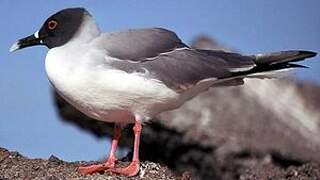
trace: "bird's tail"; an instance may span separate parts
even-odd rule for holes
[[[254,55],[254,60],[256,64],[256,67],[248,71],[244,72],[243,73],[238,75],[245,75],[245,77],[262,78],[273,78],[276,73],[278,72],[290,70],[296,68],[309,68],[303,65],[295,64],[295,62],[301,61],[307,58],[310,58],[316,56],[316,52],[306,51],[296,50],[292,50],[290,51],[283,51],[265,54],[260,54]]]
[[[308,67],[294,63],[309,58],[316,56],[316,52],[296,50],[292,50],[290,51],[283,51],[265,54],[258,54],[252,56],[256,64],[255,67],[247,71],[237,72],[231,75],[231,77],[225,78],[215,81],[215,86],[231,86],[240,85],[244,84],[243,78],[258,78],[262,79],[267,78],[274,78],[278,77],[280,72],[286,71],[297,68],[308,68]]]

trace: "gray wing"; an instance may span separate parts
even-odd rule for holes
[[[159,28],[150,28],[148,29],[132,29],[130,30],[103,34],[96,42],[99,47],[107,51],[109,56],[124,60],[139,61],[147,59],[145,58],[155,57],[162,53],[169,52],[177,48],[187,47],[177,36],[174,32],[165,29]]]
[[[120,69],[129,73],[136,72],[145,72],[146,70],[150,73],[149,77],[158,79],[164,83],[168,87],[177,91],[183,91],[197,84],[199,81],[211,78],[221,79],[231,77],[236,73],[250,70],[256,66],[253,56],[245,56],[235,53],[229,53],[221,51],[204,50],[184,48],[175,50],[168,53],[163,53],[151,59],[153,60],[144,61],[137,63],[126,61],[114,61],[111,65],[116,68]]]

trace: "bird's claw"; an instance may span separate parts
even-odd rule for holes
[[[82,175],[86,175],[95,173],[104,171],[110,169],[114,169],[115,167],[115,160],[111,160],[113,161],[107,161],[106,163],[100,164],[95,165],[85,166],[78,167],[78,173],[79,171]]]
[[[130,163],[127,167],[119,168],[113,168],[107,169],[108,172],[112,172],[118,174],[130,177],[137,175],[139,171],[140,167],[140,162],[138,161],[134,161]]]

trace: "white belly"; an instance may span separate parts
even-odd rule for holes
[[[111,122],[132,122],[134,119],[134,115],[138,115],[146,119],[151,118],[161,112],[175,108],[180,105],[177,100],[179,95],[158,81],[150,79],[146,79],[142,74],[135,73],[129,74],[123,71],[107,68],[106,66],[90,65],[84,60],[85,56],[79,56],[79,59],[67,59],[68,56],[61,53],[57,56],[58,49],[54,48],[48,52],[46,59],[46,69],[49,79],[60,95],[79,110],[89,116],[96,119]]]

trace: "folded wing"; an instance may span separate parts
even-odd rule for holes
[[[247,56],[236,53],[232,53],[228,52],[211,50],[191,49],[180,40],[174,32],[160,28],[151,28],[149,29],[135,29],[124,31],[104,34],[94,42],[100,48],[106,51],[106,55],[107,63],[117,69],[122,70],[128,73],[134,73],[139,72],[144,74],[146,78],[152,78],[160,81],[170,88],[179,92],[187,90],[204,80],[217,80],[216,82],[225,85],[236,85],[243,84],[242,79],[246,77],[256,77],[261,78],[267,73],[284,69],[303,67],[300,65],[292,64],[292,62],[298,61],[317,55],[313,52],[293,50],[294,51],[284,51],[266,54]]]
[[[143,61],[136,63],[128,61],[115,61],[110,64],[118,69],[131,73],[137,72],[146,73],[148,77],[160,80],[168,87],[177,91],[181,91],[186,90],[203,80],[210,79],[218,79],[230,77],[236,72],[240,72],[247,71],[254,68],[256,65],[253,60],[253,57],[249,56],[244,56],[234,53],[227,53],[222,51],[200,50],[186,48],[178,49],[167,53],[163,53],[149,60]]]
[[[177,36],[174,32],[161,28],[150,28],[146,29],[133,29],[129,30],[110,33],[106,33],[104,34],[94,42],[98,47],[103,49],[107,51],[108,55],[122,60],[139,61],[145,60],[148,58],[155,57],[162,53],[169,52],[175,49],[180,48],[187,47]]]

